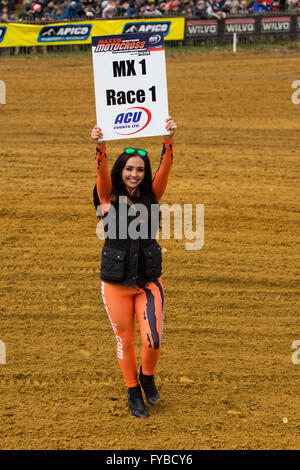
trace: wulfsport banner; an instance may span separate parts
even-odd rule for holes
[[[103,140],[112,140],[161,135],[165,134],[165,119],[168,115],[168,106],[164,42],[163,33],[138,33],[130,35],[126,34],[120,35],[93,37],[92,42],[97,122],[103,133]]]
[[[65,22],[42,25],[32,25],[16,23],[0,23],[0,47],[10,47],[27,46],[72,44],[90,44],[92,36],[131,33],[143,33],[147,32],[156,33],[163,33],[165,40],[184,40],[185,18],[165,18],[155,19],[151,19],[121,20],[102,20],[71,22]]]

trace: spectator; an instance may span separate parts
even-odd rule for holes
[[[192,5],[190,0],[182,0],[181,5],[181,14],[186,16],[190,16],[192,13],[192,9],[195,7]],[[187,11],[189,8],[191,12],[190,15],[187,12]]]
[[[268,8],[269,11],[279,11],[279,2],[276,0],[266,0],[266,1]]]
[[[186,5],[182,11],[182,13],[184,16],[188,16],[189,17],[193,15],[192,8],[190,5],[187,5],[187,7]]]
[[[8,11],[8,7],[4,6],[3,5],[0,15],[0,20],[5,22],[9,22],[10,21],[10,17]]]
[[[298,12],[299,8],[299,4],[298,0],[291,0],[288,7],[288,10],[293,13],[296,12]],[[279,7],[279,3],[277,2],[275,3],[278,3],[278,7]]]
[[[125,11],[124,17],[125,16],[131,19],[137,17],[138,11],[136,7],[134,2],[132,2],[129,4],[129,8]]]
[[[84,14],[83,10],[84,10],[83,4],[78,0],[70,0],[66,9],[65,12],[64,18],[67,19],[78,18],[83,16]]]
[[[63,10],[60,8],[56,7],[54,10],[54,12],[51,16],[52,19],[58,20],[62,20],[64,17]]]
[[[219,3],[215,1],[213,1],[211,5],[210,3],[207,7],[207,16],[211,18],[215,18],[219,20],[223,19],[226,17],[226,13],[225,12],[221,10],[221,7]]]
[[[20,22],[25,21],[33,21],[34,19],[33,15],[33,11],[32,6],[28,6],[30,5],[26,6],[25,11],[20,14],[18,19],[19,19]]]
[[[102,11],[102,18],[108,19],[111,18],[117,14],[117,5],[115,0],[110,0],[101,4],[103,5],[104,3],[106,4]]]
[[[142,4],[139,6],[138,15],[139,17],[143,17],[145,16],[145,12],[147,8],[147,5],[146,4]]]
[[[53,13],[54,15],[55,7],[54,3],[53,1],[49,1],[47,5],[43,8],[43,15],[46,16],[49,14],[51,16]]]
[[[174,0],[171,10],[171,11],[176,13],[178,14],[180,13],[182,8],[181,5],[181,1],[179,0]]]
[[[279,11],[279,7],[280,7],[279,1],[274,0],[272,4],[272,11],[277,11],[275,12]]]
[[[223,7],[223,10],[231,15],[237,15],[240,7],[240,3],[239,0],[226,0]]]
[[[89,18],[91,18],[89,19],[94,18],[94,16],[93,12],[90,11],[89,7],[84,7],[83,12],[83,17]]]
[[[267,4],[266,0],[258,0],[254,2],[253,7],[253,13],[264,13],[268,11],[269,9],[267,5]]]
[[[166,2],[163,8],[164,12],[167,13],[171,12],[171,11],[173,7],[174,1],[172,0],[170,0]]]
[[[146,10],[145,8],[144,15],[147,16],[162,16],[162,12],[156,7],[155,3],[151,3],[151,4],[146,5]]]
[[[23,0],[28,3],[24,12],[19,15],[19,21],[56,20],[79,18],[100,18],[109,19],[118,16],[133,19],[139,17],[160,17],[167,14],[179,14],[185,16],[195,16],[201,19],[214,18],[220,20],[226,17],[226,15],[238,15],[259,14],[267,12],[276,12],[284,9],[295,13],[300,14],[300,0],[181,0],[92,0],[91,7],[79,0],[34,0],[32,4],[29,0]],[[5,21],[9,21],[15,17],[12,12],[13,6],[13,0],[0,0],[0,15]]]
[[[8,15],[10,14],[12,10],[12,6],[11,5],[8,1],[9,0],[1,0],[0,3],[0,16],[3,12]]]
[[[202,0],[198,0],[194,7],[192,11],[194,15],[195,15],[203,19],[207,18],[207,7],[206,3]]]
[[[126,11],[130,8],[130,4],[129,1],[125,1],[125,3],[123,0],[122,4],[119,4],[117,15],[118,16],[125,16]]]
[[[247,8],[249,12],[249,14],[253,14],[253,6],[255,2],[255,0],[250,0],[250,1],[247,6]]]
[[[36,0],[36,3],[39,3],[41,5],[43,12],[44,10],[48,5],[48,4],[52,2],[53,4],[53,1],[51,0]]]
[[[242,15],[246,15],[250,13],[249,12],[247,5],[247,1],[246,0],[242,0],[239,8],[238,13]]]
[[[287,7],[287,0],[279,0],[279,9],[280,11],[284,11]]]
[[[41,21],[43,18],[43,11],[42,6],[40,3],[34,2],[31,5],[33,11],[32,14],[32,20],[35,21]]]
[[[89,10],[93,13],[94,17],[101,17],[102,8],[101,7],[99,2],[95,2],[92,6],[91,10]]]

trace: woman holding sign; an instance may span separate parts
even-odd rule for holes
[[[134,148],[125,148],[109,173],[105,143],[101,142],[103,135],[102,130],[96,126],[92,129],[91,138],[97,142],[96,155],[97,182],[94,193],[95,207],[100,205],[105,231],[105,243],[102,251],[101,268],[101,290],[103,301],[117,341],[117,358],[128,389],[128,401],[132,414],[137,417],[144,417],[148,416],[144,403],[139,382],[140,381],[148,403],[153,406],[160,397],[154,381],[154,374],[161,350],[164,309],[164,292],[161,276],[161,249],[155,238],[159,226],[160,212],[158,203],[164,194],[173,160],[173,138],[177,124],[168,116],[165,127],[168,134],[164,138],[160,164],[153,179],[149,157],[146,150]],[[135,313],[138,319],[142,342],[142,363],[138,377],[135,347]]]

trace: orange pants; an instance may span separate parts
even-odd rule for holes
[[[154,374],[158,359],[161,351],[161,347],[163,328],[164,306],[164,292],[161,277],[142,288],[137,286],[133,287],[107,283],[103,281],[101,283],[101,291],[104,305],[114,331],[117,343],[117,358],[126,383],[127,387],[134,387],[138,385],[137,370],[137,363],[135,349],[135,339],[136,335],[135,322],[135,313],[138,320],[142,342],[142,370],[145,375],[150,375]]]

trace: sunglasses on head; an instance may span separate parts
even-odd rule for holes
[[[131,154],[136,153],[141,156],[144,157],[147,155],[147,151],[142,149],[132,148],[125,148],[124,151],[125,153],[130,155]]]

